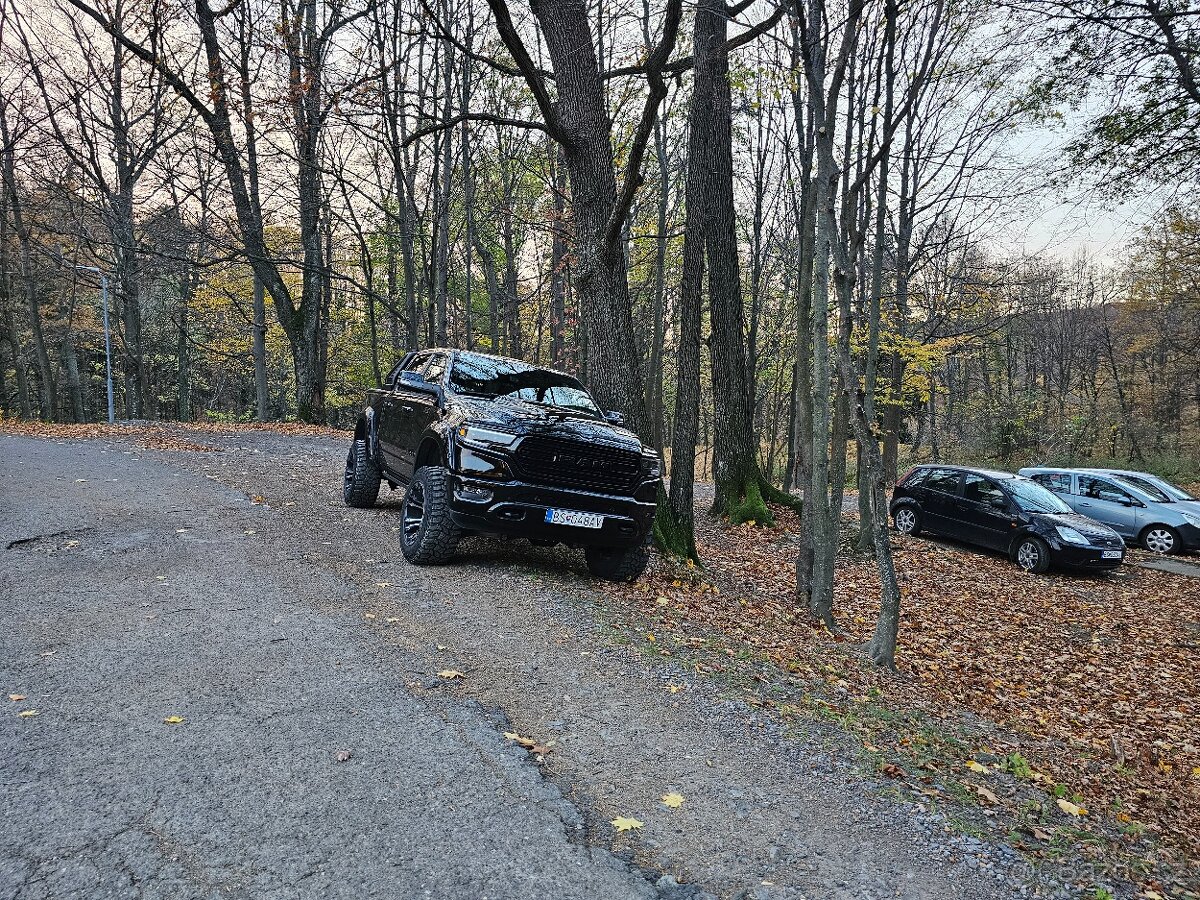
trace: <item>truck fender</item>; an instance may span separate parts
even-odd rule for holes
[[[355,427],[354,441],[365,440],[367,448],[368,457],[374,460],[378,454],[377,418],[374,409],[368,406],[358,418]]]

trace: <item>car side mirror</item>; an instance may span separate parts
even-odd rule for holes
[[[611,424],[619,426],[623,426],[625,423],[625,418],[623,414],[616,411],[608,410],[603,413],[605,420]]]
[[[1005,497],[997,496],[992,496],[989,501],[991,506],[997,509],[1002,510],[1006,509],[1008,505],[1008,501]]]

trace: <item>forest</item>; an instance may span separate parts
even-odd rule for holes
[[[869,655],[891,665],[899,599],[887,530],[886,489],[911,461],[1126,463],[1187,479],[1200,472],[1200,244],[1200,11],[1183,0],[694,0],[532,0],[528,5],[476,0],[193,0],[62,0],[44,4],[4,1],[0,32],[0,410],[4,417],[80,423],[107,420],[106,339],[116,419],[228,422],[290,420],[349,428],[364,396],[409,348],[447,346],[501,353],[573,372],[665,458],[670,479],[655,532],[661,547],[696,560],[694,483],[714,482],[713,513],[766,525],[780,504],[800,508],[805,547],[797,563],[797,595],[829,626],[844,492],[859,488],[859,547],[877,559],[885,601]],[[1039,205],[1082,195],[1109,211],[1136,197],[1147,211],[1120,246],[1102,255],[1021,239]]]

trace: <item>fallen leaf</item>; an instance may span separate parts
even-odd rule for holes
[[[968,785],[968,787],[989,805],[997,805],[999,800],[996,794],[987,788],[979,785]]]
[[[503,737],[516,743],[528,750],[531,750],[538,745],[534,740],[520,736],[518,732],[503,732]]]
[[[186,528],[179,528],[175,530],[175,533],[184,533],[188,531],[188,529]]]
[[[657,605],[664,606],[669,605],[669,600],[667,597],[659,595],[656,599]]]
[[[884,763],[881,767],[881,771],[885,776],[894,778],[903,777],[908,774],[903,768],[893,763]]]
[[[369,620],[373,620],[377,618],[375,613],[368,612],[364,614],[364,618]]]
[[[660,800],[664,805],[670,808],[679,808],[685,801],[684,796],[676,792],[671,792],[662,796]]]
[[[399,619],[395,617],[389,617],[384,620],[388,624],[395,624],[399,622]]]
[[[348,750],[340,750],[336,752],[335,757],[336,762],[342,763],[348,761],[352,756],[352,751],[347,749]]]
[[[1048,841],[1052,839],[1052,835],[1039,827],[1034,826],[1030,828],[1031,834],[1036,838],[1043,841]]]
[[[252,535],[256,534],[256,530],[252,529],[251,529],[243,531],[245,535]]]
[[[18,702],[26,699],[26,695],[16,694],[9,694],[8,699],[13,702]]]
[[[970,759],[965,765],[971,771],[982,774],[988,772],[988,768],[984,765]]]
[[[449,680],[455,679],[466,678],[465,674],[457,670],[448,669],[446,670],[442,670],[437,673],[439,677]]]
[[[386,581],[376,582],[376,587],[385,588],[391,586],[391,582]]]
[[[644,823],[634,818],[620,816],[610,821],[618,833],[635,829],[639,829],[643,827]]]
[[[446,645],[438,644],[437,643],[436,648],[439,651],[444,651],[447,649]]]
[[[1082,816],[1087,815],[1088,811],[1084,808],[1064,799],[1060,798],[1056,802],[1058,807],[1065,813],[1074,816]]]
[[[670,693],[674,694],[684,689],[685,685],[672,683],[668,684],[667,688]]]
[[[24,710],[18,713],[18,716],[22,718],[29,718],[37,716],[39,713],[39,711],[35,709],[31,709],[27,710]]]
[[[163,720],[164,723],[170,725],[175,725],[184,723],[185,719],[177,715],[173,715],[165,718]]]

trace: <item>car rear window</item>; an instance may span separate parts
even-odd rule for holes
[[[960,473],[952,470],[939,469],[930,471],[923,484],[928,489],[944,493],[953,494],[957,492]]]
[[[1066,473],[1040,473],[1032,475],[1032,480],[1056,493],[1063,494],[1067,494],[1071,493],[1071,476]]]

